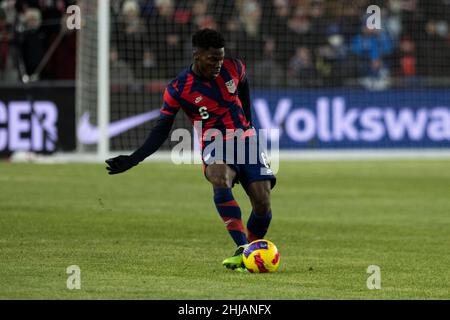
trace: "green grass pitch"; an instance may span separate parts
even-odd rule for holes
[[[178,166],[166,163],[145,163],[124,174],[108,177],[104,165],[84,164],[49,165],[0,163],[0,299],[450,299],[450,161],[382,161],[312,162],[282,162],[272,198],[273,219],[267,238],[276,244],[282,256],[279,271],[272,274],[241,274],[226,270],[220,265],[223,259],[233,253],[234,245],[215,209],[210,186],[205,179],[200,166],[186,165]],[[69,290],[66,286],[67,278],[66,267],[77,264],[81,271],[81,290]],[[381,271],[381,289],[368,290],[368,265],[378,265]],[[250,211],[249,202],[240,185],[233,192],[241,206],[245,223]]]

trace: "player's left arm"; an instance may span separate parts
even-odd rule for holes
[[[240,81],[238,87],[238,95],[243,107],[244,112],[247,120],[250,124],[251,127],[252,125],[252,118],[251,107],[250,92],[248,80],[246,75],[245,74],[243,80]]]
[[[235,60],[237,66],[239,78],[238,89],[238,96],[242,104],[243,109],[247,120],[252,127],[252,121],[251,104],[250,93],[249,82],[245,70],[245,65],[239,60]]]

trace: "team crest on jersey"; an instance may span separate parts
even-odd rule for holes
[[[202,96],[198,96],[195,100],[196,105],[197,104],[204,99],[203,98]]]
[[[231,80],[225,83],[228,91],[229,93],[233,94],[235,93],[237,88],[236,89],[236,85],[234,79]]]

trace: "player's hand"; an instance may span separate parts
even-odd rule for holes
[[[248,126],[244,128],[244,132],[248,131],[249,130],[255,130],[254,126],[253,125],[249,125],[251,126]]]
[[[107,169],[109,174],[111,175],[121,173],[131,168],[135,165],[132,161],[130,156],[125,155],[121,155],[116,157],[105,160],[105,161],[108,165]]]

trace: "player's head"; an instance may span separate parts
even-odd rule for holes
[[[225,51],[224,47],[225,45],[225,41],[222,34],[212,29],[201,29],[192,36],[193,58],[196,69],[200,72],[202,76],[208,79],[213,79],[218,76],[223,63]]]

